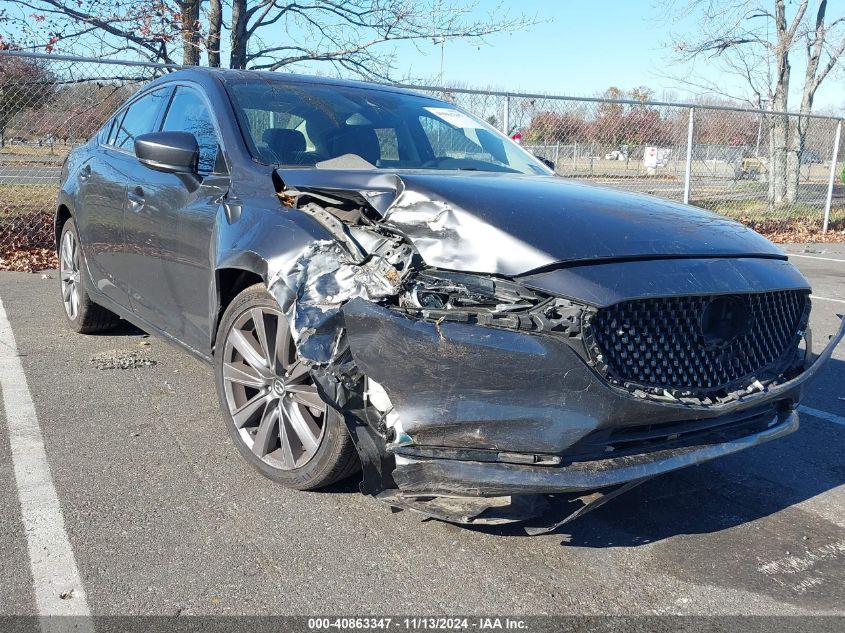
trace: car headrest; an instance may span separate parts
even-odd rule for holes
[[[300,162],[302,154],[306,148],[306,141],[303,133],[297,130],[281,128],[270,128],[264,131],[262,138],[263,140],[283,164],[296,164]]]
[[[347,154],[355,154],[375,166],[379,162],[381,150],[374,128],[362,126],[346,126],[333,133],[332,145],[334,157],[338,157]]]

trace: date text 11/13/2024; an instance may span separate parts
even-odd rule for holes
[[[501,617],[478,617],[474,618],[460,617],[403,617],[399,618],[381,617],[339,617],[337,618],[308,618],[308,629],[312,631],[349,630],[388,629],[419,630],[440,630],[463,631],[472,629],[479,630],[529,630],[526,621],[517,618]]]

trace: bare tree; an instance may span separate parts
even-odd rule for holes
[[[306,2],[286,0],[209,0],[205,9],[203,0],[19,0],[6,19],[15,23],[30,48],[65,49],[105,56],[130,51],[147,59],[166,62],[178,61],[181,47],[181,63],[191,65],[201,64],[203,51],[210,66],[222,66],[221,42],[225,28],[229,30],[229,66],[233,68],[277,69],[303,63],[326,63],[347,74],[387,79],[395,68],[395,46],[403,42],[419,46],[433,40],[482,40],[487,36],[524,29],[538,22],[537,18],[510,14],[501,4],[485,16],[479,16],[477,0],[310,0]]]
[[[769,198],[772,205],[793,204],[797,199],[801,154],[804,146],[816,91],[840,61],[845,47],[845,12],[840,8],[841,15],[828,17],[828,0],[800,0],[790,3],[785,0],[662,0],[667,14],[694,15],[698,18],[694,34],[673,36],[672,45],[677,58],[687,66],[703,61],[742,79],[746,87],[744,98],[758,108],[766,104],[775,113],[788,111],[792,78],[792,58],[803,50],[806,64],[797,123],[790,126],[790,117],[778,113],[768,116],[770,150],[769,169]],[[724,96],[736,98],[737,94],[728,94],[723,86],[701,80],[693,75],[682,82]]]
[[[179,45],[180,35],[192,39],[193,35],[182,28],[183,12],[177,3],[164,0],[76,0],[72,3],[61,0],[17,0],[3,18],[18,32],[18,47],[25,49],[38,49],[50,52],[69,48],[75,53],[106,57],[118,54],[132,53],[143,59],[168,63],[175,63],[173,49]],[[185,46],[185,57],[190,57],[189,46]]]
[[[394,67],[393,49],[388,45],[403,42],[421,43],[436,39],[440,41],[457,39],[477,40],[493,34],[523,29],[537,22],[523,15],[511,16],[500,4],[489,16],[481,18],[473,17],[478,2],[463,0],[317,0],[307,3],[272,0],[232,0],[232,33],[230,66],[240,68],[248,67],[275,70],[284,66],[304,62],[327,62],[338,69],[364,76],[387,78]]]
[[[221,59],[220,48],[223,24],[223,11],[222,0],[209,0],[208,25],[208,34],[206,44],[208,59],[208,65],[211,67],[221,67]]]
[[[827,0],[820,0],[816,9],[813,21],[803,36],[803,42],[806,55],[806,64],[800,109],[801,114],[808,114],[812,111],[815,94],[822,83],[836,66],[845,50],[845,35],[839,34],[838,40],[831,41],[831,31],[841,24],[845,23],[845,9],[840,16],[826,23]],[[810,119],[802,116],[798,118],[796,134],[792,135],[787,156],[787,198],[791,201],[796,200],[801,160],[805,147]]]

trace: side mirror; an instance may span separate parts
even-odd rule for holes
[[[538,155],[534,155],[537,159],[548,167],[553,171],[555,171],[555,163],[549,159],[543,157]]]
[[[171,131],[144,134],[136,137],[134,145],[135,155],[142,164],[154,170],[173,173],[186,173],[195,174],[198,170],[199,149],[197,141],[193,134],[186,132]]]

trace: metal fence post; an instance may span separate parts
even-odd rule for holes
[[[822,232],[826,233],[828,229],[834,182],[835,180],[838,154],[841,135],[842,121],[840,120],[837,124],[834,141],[827,193],[825,205],[823,227]]]
[[[693,147],[694,125],[694,120],[695,108],[690,106],[689,111],[686,161],[683,200],[684,204],[688,204],[689,202],[691,182],[691,168]]]
[[[510,96],[505,94],[504,100],[503,123],[503,130],[502,130],[505,135],[510,136],[510,112],[509,114]]]

